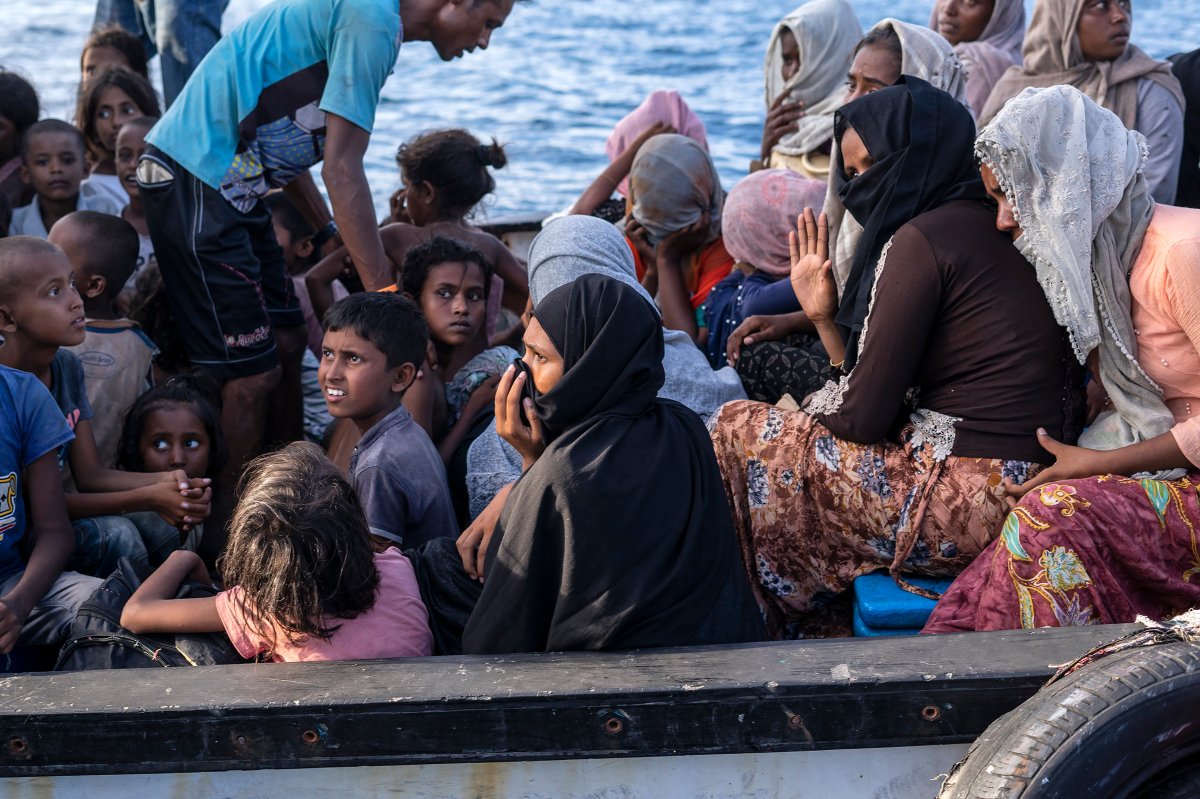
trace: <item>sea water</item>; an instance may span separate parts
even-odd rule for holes
[[[427,129],[462,126],[483,138],[494,137],[507,146],[510,165],[496,173],[497,191],[480,212],[485,217],[557,210],[570,204],[607,163],[603,145],[612,125],[654,89],[677,89],[705,122],[712,152],[727,189],[745,174],[750,160],[758,156],[763,116],[763,55],[772,26],[797,3],[791,0],[534,0],[518,3],[506,24],[494,33],[490,47],[448,64],[441,61],[428,43],[404,44],[394,71],[385,85],[365,163],[377,210],[383,211],[399,180],[394,158],[398,144]],[[95,4],[92,0],[0,0],[0,65],[23,72],[38,87],[45,115],[71,119],[78,80],[80,50],[92,22]],[[1157,58],[1200,47],[1200,0],[1135,0],[1134,42]],[[864,30],[885,15],[916,23],[927,24],[932,0],[854,0]],[[222,25],[228,31],[269,0],[231,0]]]

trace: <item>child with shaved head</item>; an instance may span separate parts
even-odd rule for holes
[[[8,653],[17,645],[57,645],[64,640],[80,604],[100,585],[100,580],[63,570],[74,549],[74,535],[65,507],[57,454],[74,437],[48,390],[33,375],[0,365],[0,654]],[[0,239],[0,297],[8,299],[25,281],[23,265],[36,264],[54,248],[38,238],[23,237]],[[0,312],[5,343],[0,345],[0,355],[6,354],[13,329],[8,311]],[[34,540],[27,559],[22,558],[18,547],[27,534]],[[59,322],[68,321],[70,310],[63,310]]]
[[[154,473],[131,473],[108,468],[101,460],[93,433],[93,411],[86,392],[83,368],[77,356],[63,348],[83,343],[85,332],[84,308],[68,258],[56,245],[28,237],[0,240],[0,334],[5,339],[0,349],[0,364],[32,374],[51,393],[74,436],[70,443],[63,442],[57,461],[60,468],[68,465],[78,491],[66,493],[66,510],[74,523],[76,551],[72,563],[80,571],[107,576],[122,556],[147,566],[162,560],[182,542],[183,536],[208,516],[211,493],[207,478],[190,479],[183,470]],[[165,531],[157,525],[141,525],[137,512],[149,512],[168,523]]]
[[[86,318],[84,342],[67,348],[82,362],[88,398],[93,410],[93,433],[102,462],[107,467],[115,466],[117,445],[123,420],[136,399],[147,387],[156,346],[137,324],[116,311],[116,300],[131,282],[139,256],[139,238],[135,229],[122,218],[91,211],[76,211],[57,222],[50,232],[49,241],[62,249],[70,260]]]

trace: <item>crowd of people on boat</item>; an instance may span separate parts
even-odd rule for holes
[[[1132,43],[1133,0],[1036,0],[1028,27],[1022,0],[934,0],[927,26],[886,18],[864,31],[849,0],[804,1],[765,36],[763,135],[747,174],[726,192],[709,151],[705,123],[676,91],[656,91],[616,124],[605,148],[609,163],[572,205],[548,218],[526,253],[512,250],[473,218],[509,154],[483,131],[429,130],[397,146],[400,187],[379,221],[362,163],[384,80],[404,69],[401,42],[427,41],[447,60],[487,46],[515,0],[276,0],[225,36],[185,36],[204,53],[162,50],[164,95],[147,78],[156,43],[144,20],[104,1],[84,51],[74,120],[41,119],[35,78],[0,68],[0,653],[64,643],[82,607],[115,572],[140,575],[119,619],[130,635],[224,633],[243,659],[287,661],[658,647],[849,635],[853,581],[883,571],[903,590],[937,600],[925,634],[1163,619],[1200,604],[1200,92],[1200,54],[1156,60]],[[941,596],[913,579],[955,578]]]

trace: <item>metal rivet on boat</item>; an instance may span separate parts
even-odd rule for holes
[[[316,743],[319,739],[318,733],[314,730],[309,729],[302,734],[302,738],[305,743],[311,745]]]
[[[925,721],[932,722],[937,721],[941,715],[941,710],[937,707],[933,705],[930,705],[923,708],[922,712],[922,716]]]
[[[624,730],[627,722],[631,721],[628,715],[624,712],[620,710],[611,710],[601,714],[602,719],[601,727],[605,733],[611,736],[615,736],[621,734]]]
[[[28,750],[28,743],[25,738],[17,737],[9,739],[7,746],[10,752],[14,754],[22,754]]]

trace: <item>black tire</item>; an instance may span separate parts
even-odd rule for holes
[[[1108,656],[1047,687],[1014,710],[997,720],[975,741],[938,794],[939,799],[1138,799],[1200,796],[1200,644],[1170,643]]]

